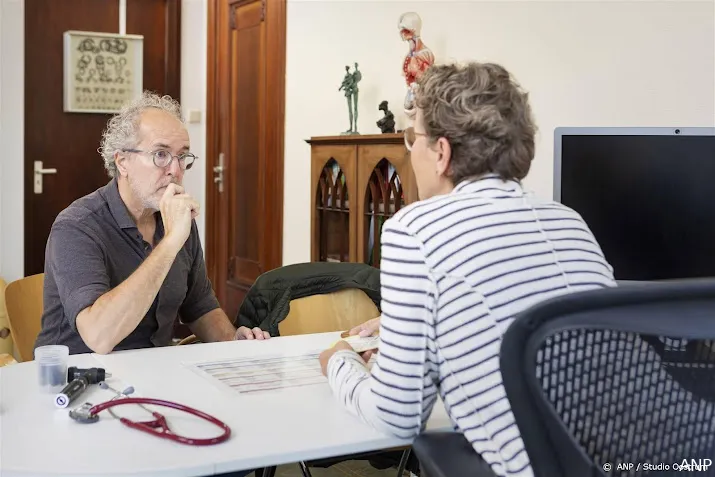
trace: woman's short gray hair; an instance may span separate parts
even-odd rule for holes
[[[416,105],[423,111],[425,131],[432,142],[443,136],[450,142],[451,150],[449,177],[455,185],[467,178],[494,173],[507,180],[521,180],[527,175],[534,156],[536,128],[528,101],[528,93],[524,92],[506,69],[497,64],[472,62],[465,65],[434,65],[427,69],[418,81],[419,86],[416,97]]]
[[[125,104],[118,113],[109,120],[101,141],[101,145],[98,151],[104,160],[104,166],[111,178],[115,177],[117,170],[115,162],[115,152],[135,147],[137,142],[138,120],[141,114],[149,108],[155,108],[167,112],[183,122],[180,104],[168,95],[161,96],[151,91],[144,91],[140,96]]]

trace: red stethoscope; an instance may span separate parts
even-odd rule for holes
[[[100,387],[113,391],[117,395],[112,400],[92,406],[89,402],[70,412],[70,417],[81,423],[93,423],[99,420],[98,414],[104,410],[108,410],[112,416],[116,418],[123,424],[131,428],[146,432],[157,437],[169,439],[183,444],[197,446],[214,445],[225,441],[230,437],[231,431],[228,425],[216,418],[199,410],[174,402],[150,398],[126,397],[133,392],[133,388],[130,387],[120,393],[105,383],[101,381]],[[219,436],[207,438],[193,438],[175,434],[169,427],[164,414],[145,408],[144,404],[173,408],[203,419],[219,427],[224,432]],[[156,419],[148,421],[134,421],[124,417],[117,416],[110,408],[126,404],[137,404],[151,414]]]

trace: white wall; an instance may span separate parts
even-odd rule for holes
[[[441,61],[469,59],[499,61],[512,70],[530,94],[540,130],[536,159],[526,185],[544,196],[552,196],[553,129],[558,126],[715,126],[715,8],[712,1],[561,1],[432,1],[288,0],[284,222],[283,259],[285,264],[310,260],[310,148],[303,140],[316,135],[337,134],[348,126],[344,98],[337,90],[347,64],[358,62],[364,75],[360,87],[359,131],[377,134],[378,103],[385,98],[398,117],[398,128],[406,125],[399,113],[404,90],[401,66],[406,49],[397,32],[397,20],[404,11],[417,11],[423,18],[423,38]],[[0,198],[0,276],[9,281],[22,276],[23,253],[22,186],[23,156],[23,0],[0,0]],[[187,189],[199,199],[204,212],[199,219],[200,237],[205,238],[205,141],[207,0],[182,0],[182,103],[186,114],[193,109],[201,111],[201,123],[188,125],[192,146],[200,161],[185,177]]]
[[[23,187],[23,143],[24,65],[24,0],[0,0],[0,169],[0,274],[8,283],[23,276]]]
[[[677,1],[598,1],[594,2],[496,1],[322,1],[288,0],[284,231],[284,264],[310,260],[310,146],[303,141],[311,136],[337,134],[348,127],[345,97],[337,91],[344,73],[344,66],[358,62],[364,78],[360,84],[359,129],[360,133],[379,133],[377,104],[385,98],[398,118],[398,128],[405,125],[400,112],[405,89],[400,67],[408,46],[400,40],[396,22],[405,11],[417,11],[423,19],[423,40],[436,54],[438,62],[472,60],[500,62],[510,70],[530,93],[535,116],[540,129],[535,160],[525,186],[544,196],[552,197],[553,129],[562,126],[715,126],[715,4],[710,0],[697,2]]]
[[[2,137],[3,126],[2,122],[4,118],[1,113],[2,111],[2,104],[3,65],[2,37],[0,36],[0,147],[2,144],[3,135]],[[0,245],[3,237],[2,205],[0,200]],[[2,31],[3,9],[3,3],[0,1],[0,35]],[[2,167],[3,163],[0,159],[0,189],[3,185],[2,174]],[[0,270],[2,270],[2,251],[0,248]],[[0,193],[1,195],[1,188]]]
[[[2,38],[1,34],[2,30],[3,12],[3,3],[0,2],[0,146],[2,146],[2,142],[3,136],[2,137],[3,125],[2,107],[3,103],[2,101],[3,95],[2,96],[3,73],[3,61]],[[3,237],[2,204],[0,199],[0,246]],[[2,174],[2,167],[3,163],[0,159],[0,195],[2,191],[1,187],[3,186]],[[2,269],[2,249],[0,249],[0,272]]]
[[[199,123],[188,123],[187,127],[190,137],[192,150],[199,158],[193,167],[184,174],[184,185],[188,193],[194,196],[201,205],[201,213],[196,220],[202,244],[205,244],[206,192],[205,184],[207,159],[206,154],[206,120],[207,32],[208,0],[182,0],[181,84],[181,102],[184,115],[187,120],[190,109],[200,111],[201,119]]]
[[[23,269],[24,228],[23,211],[23,163],[24,45],[24,0],[0,0],[0,276],[8,282],[24,276]],[[196,166],[185,174],[185,184],[188,191],[197,197],[204,212],[197,220],[202,241],[205,235],[205,136],[207,0],[182,0],[182,46],[181,71],[182,91],[181,100],[185,115],[192,109],[201,111],[201,119],[199,123],[187,125],[195,154],[200,158]]]

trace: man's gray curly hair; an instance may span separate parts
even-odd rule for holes
[[[104,166],[110,177],[115,178],[117,171],[114,157],[116,152],[135,147],[137,142],[138,120],[141,114],[149,108],[157,108],[172,115],[184,123],[180,105],[176,100],[167,95],[162,96],[150,91],[144,91],[140,96],[125,104],[120,111],[109,120],[101,141],[101,145],[98,151],[104,160]]]

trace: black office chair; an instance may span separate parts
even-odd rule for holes
[[[517,317],[504,335],[500,359],[503,382],[534,473],[537,477],[670,476],[715,476],[715,279],[652,283],[648,286],[596,290],[563,296],[537,305]],[[460,434],[422,434],[412,446],[419,459],[424,477],[462,477],[495,475]],[[644,464],[664,466],[654,470]]]

